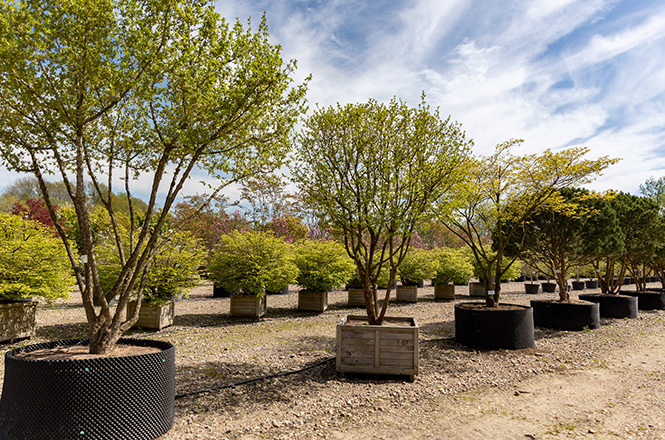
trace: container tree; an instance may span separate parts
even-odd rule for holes
[[[619,192],[620,193],[609,193],[605,199],[594,201],[596,212],[588,221],[584,230],[585,252],[591,262],[603,293],[619,293],[626,273],[631,273],[638,284],[636,289],[645,290],[643,278],[649,274],[657,255],[657,238],[660,228],[658,205],[652,200],[647,198]]]
[[[422,102],[414,109],[396,98],[384,104],[373,100],[360,104],[339,105],[317,109],[307,121],[299,139],[293,175],[305,201],[311,205],[324,224],[329,224],[342,235],[347,253],[354,260],[363,288],[368,321],[372,325],[380,325],[384,319],[397,269],[409,248],[411,237],[420,219],[428,213],[433,202],[445,199],[462,178],[464,161],[468,154],[471,143],[466,138],[459,124],[447,119],[442,121],[437,110],[432,112],[423,97]],[[387,272],[389,276],[388,288],[381,303],[377,287],[378,279]]]
[[[279,46],[271,43],[264,18],[257,30],[223,20],[208,2],[161,1],[140,3],[132,0],[63,2],[48,0],[41,2],[1,2],[0,11],[0,158],[10,170],[34,174],[52,218],[56,218],[45,176],[55,173],[64,183],[73,202],[85,261],[80,262],[66,234],[59,230],[81,293],[87,319],[91,353],[102,354],[111,351],[120,337],[138,318],[139,306],[131,317],[125,320],[125,309],[133,291],[141,302],[148,272],[163,234],[161,230],[169,212],[188,179],[199,169],[224,184],[279,167],[289,148],[290,131],[303,109],[305,85],[292,85],[295,62],[282,62]],[[87,185],[91,185],[110,219],[122,270],[112,288],[106,291],[101,287],[89,220]],[[130,232],[129,248],[122,245],[110,196],[119,177],[129,204]],[[143,188],[147,188],[147,207],[141,222],[136,218],[131,199],[138,177]],[[117,306],[114,313],[109,307],[109,301],[115,297]],[[100,301],[100,308],[93,307],[93,295]]]
[[[488,292],[494,291],[493,295],[488,294],[486,301],[488,306],[495,307],[500,303],[501,280],[517,258],[505,256],[505,249],[517,230],[522,227],[527,218],[548,201],[557,190],[576,184],[588,183],[606,168],[617,161],[606,156],[595,159],[585,159],[589,149],[582,147],[574,147],[555,152],[548,149],[539,154],[514,155],[512,150],[524,141],[513,139],[497,145],[494,154],[477,157],[468,168],[470,179],[459,196],[466,201],[451,212],[441,216],[443,223],[456,235],[469,246],[477,265],[482,271],[482,277]]]
[[[574,268],[585,264],[587,260],[582,251],[583,245],[583,233],[586,221],[593,213],[592,208],[584,201],[596,196],[591,194],[588,190],[573,188],[563,188],[555,193],[550,201],[527,217],[521,228],[516,229],[505,249],[505,256],[510,257],[518,257],[526,262],[536,270],[549,278],[554,279],[559,289],[559,300],[563,302],[570,302],[570,294],[567,288],[567,274]],[[513,226],[506,224],[509,229]]]
[[[665,177],[661,177],[657,179],[651,177],[645,181],[645,183],[640,185],[640,194],[656,203],[659,210],[657,224],[653,225],[658,229],[654,237],[651,237],[655,245],[655,250],[653,258],[652,267],[653,271],[660,281],[663,288],[665,288],[665,241],[656,239],[656,237],[661,237],[665,236]]]

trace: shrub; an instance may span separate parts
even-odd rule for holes
[[[283,240],[265,232],[259,231],[235,231],[231,234],[220,237],[220,243],[211,260],[209,268],[209,276],[216,284],[222,286],[231,291],[239,291],[244,294],[261,296],[265,294],[266,289],[273,290],[277,286],[283,286],[295,281],[298,271],[292,259],[289,245]]]
[[[418,248],[410,248],[404,259],[397,269],[398,274],[403,285],[417,285],[421,280],[435,278],[439,263],[433,252]]]
[[[461,249],[445,248],[446,247],[435,250],[434,253],[439,264],[435,279],[434,280],[435,284],[445,284],[454,283],[461,284],[466,282],[473,276],[474,268],[468,253]]]
[[[298,246],[294,261],[300,272],[297,278],[297,283],[309,291],[324,292],[335,286],[341,286],[347,282],[355,270],[355,265],[342,245],[334,241],[318,240],[307,240]]]
[[[0,212],[0,294],[13,299],[18,299],[23,297],[38,296],[47,300],[51,300],[68,297],[73,280],[70,268],[70,262],[64,247],[52,229],[35,220],[25,220],[19,216]]]

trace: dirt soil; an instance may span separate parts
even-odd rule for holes
[[[132,331],[129,336],[172,341],[176,346],[176,394],[185,394],[314,366],[307,370],[177,398],[175,426],[160,440],[209,439],[591,439],[665,439],[665,311],[640,311],[639,319],[601,319],[601,329],[577,332],[536,329],[536,348],[523,350],[473,350],[454,342],[454,302],[434,301],[434,287],[419,288],[419,303],[391,303],[389,315],[415,317],[420,327],[420,373],[412,384],[406,378],[351,375],[341,378],[335,373],[335,326],[345,314],[364,315],[364,309],[346,307],[347,292],[337,290],[329,294],[329,310],[321,314],[297,312],[297,288],[293,286],[287,295],[269,296],[267,317],[259,321],[230,318],[228,298],[212,298],[212,285],[206,284],[195,289],[186,300],[177,302],[175,325],[158,333]],[[78,297],[49,306],[39,305],[36,336],[32,340],[2,345],[3,352],[30,343],[85,336],[84,313]],[[527,305],[531,299],[555,299],[557,294],[525,295],[522,283],[504,283],[502,302]],[[470,300],[467,287],[456,287],[457,302]],[[586,289],[579,293],[600,292]]]

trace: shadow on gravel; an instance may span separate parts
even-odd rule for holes
[[[35,338],[49,340],[73,339],[78,338],[83,338],[87,337],[87,323],[77,322],[79,323],[49,325],[36,327],[35,332]]]

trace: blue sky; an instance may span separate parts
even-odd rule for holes
[[[462,124],[469,138],[474,139],[476,154],[489,154],[496,144],[515,137],[526,141],[518,152],[530,153],[579,145],[591,147],[590,157],[605,155],[624,158],[589,187],[599,190],[614,189],[635,193],[646,178],[665,176],[665,3],[661,0],[516,0],[491,1],[453,0],[218,0],[216,8],[225,18],[246,23],[250,16],[255,29],[265,10],[272,39],[283,46],[283,58],[298,60],[297,82],[312,74],[308,95],[310,106],[367,101],[370,97],[385,102],[395,95],[415,107],[423,90],[429,103]],[[185,195],[206,191],[195,183],[207,177],[198,174],[184,190]],[[0,186],[11,182],[16,176],[0,169]],[[227,192],[234,200],[238,188],[228,188]]]
[[[363,101],[372,98],[383,101],[396,96],[415,106],[423,90],[430,104],[459,122],[474,141],[476,154],[489,154],[496,144],[513,137],[526,140],[519,152],[530,153],[579,145],[589,146],[592,157],[607,155],[624,158],[589,187],[601,190],[611,188],[635,193],[646,178],[665,176],[665,1],[543,0],[482,1],[460,0],[332,0],[328,1],[306,0],[277,1],[219,0],[216,9],[228,19],[251,17],[256,24],[265,10],[271,36],[283,46],[283,57],[298,59],[297,79],[313,74],[308,96],[310,106]]]

